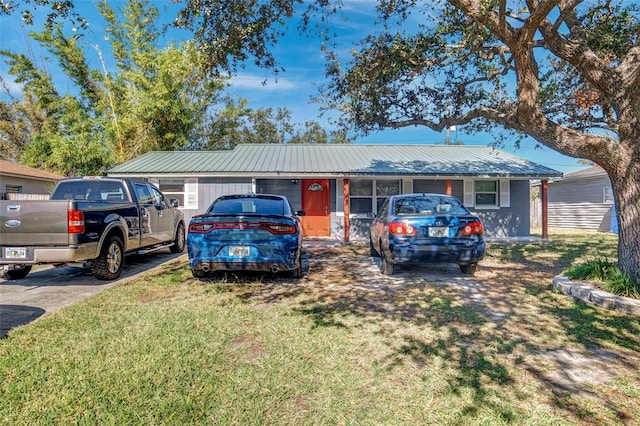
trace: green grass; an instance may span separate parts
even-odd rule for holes
[[[631,424],[640,417],[640,375],[637,370],[640,347],[640,323],[638,318],[585,305],[553,292],[550,284],[552,276],[583,256],[592,256],[593,237],[577,238],[560,236],[551,243],[516,246],[490,245],[489,257],[469,286],[455,273],[446,286],[423,272],[377,283],[379,275],[363,279],[363,271],[348,263],[366,257],[367,247],[357,248],[355,255],[337,262],[314,266],[302,281],[237,275],[203,282],[192,278],[184,259],[15,329],[0,344],[0,425],[68,424],[159,425],[211,424],[232,425],[497,425]],[[588,354],[606,353],[603,372],[614,366],[610,380],[568,384],[554,376],[560,366],[549,356],[567,350]],[[604,241],[596,252],[609,253],[611,242]],[[338,253],[328,252],[324,258],[338,259]]]
[[[614,294],[622,296],[640,299],[640,284],[632,280],[628,274],[621,272],[616,263],[611,262],[605,259],[596,259],[573,265],[564,272],[568,277],[580,280],[596,280],[602,283],[605,289]]]

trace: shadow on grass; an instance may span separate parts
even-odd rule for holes
[[[533,244],[502,247],[500,256],[509,262],[498,261],[495,269],[469,277],[450,269],[426,268],[415,271],[408,269],[392,277],[382,276],[366,247],[349,247],[338,249],[311,249],[310,266],[302,280],[282,279],[261,280],[257,286],[240,281],[227,287],[245,302],[272,303],[288,303],[293,312],[310,318],[313,328],[373,329],[375,339],[383,339],[391,353],[375,361],[390,371],[402,368],[410,362],[426,375],[433,364],[442,364],[447,372],[444,377],[452,394],[472,393],[474,402],[463,410],[468,413],[489,407],[508,422],[515,414],[495,401],[503,394],[521,400],[533,397],[547,401],[579,422],[587,424],[603,415],[591,401],[596,400],[607,410],[606,416],[625,421],[634,409],[620,389],[596,389],[602,382],[590,381],[581,368],[559,356],[568,351],[569,357],[580,354],[609,380],[627,372],[636,371],[640,346],[640,327],[638,318],[582,304],[552,291],[551,282],[554,273],[577,257],[591,255],[593,240],[586,240],[553,246]],[[550,249],[555,257],[550,268],[545,257]]]

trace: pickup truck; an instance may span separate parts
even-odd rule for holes
[[[152,183],[124,178],[102,177],[76,177],[59,180],[48,200],[0,201],[0,267],[8,279],[21,279],[27,276],[33,265],[42,264],[81,266],[89,264],[93,275],[100,280],[112,280],[118,278],[123,270],[125,253],[137,252],[141,254],[168,247],[174,253],[183,252],[185,247],[185,227],[183,213],[178,207],[178,200],[168,200]]]

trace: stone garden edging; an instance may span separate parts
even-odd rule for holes
[[[597,290],[590,286],[582,283],[578,284],[573,282],[566,276],[557,276],[553,278],[553,288],[566,295],[568,295],[590,304],[610,309],[614,309],[628,314],[640,316],[640,300],[615,295],[601,290]]]

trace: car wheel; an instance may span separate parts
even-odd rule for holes
[[[119,277],[124,267],[124,255],[123,244],[120,238],[116,236],[110,236],[102,248],[99,257],[95,259],[91,262],[91,271],[95,278],[102,280],[113,280]]]
[[[192,269],[192,274],[194,278],[198,278],[199,279],[204,278],[208,275],[203,270],[199,269]]]
[[[171,253],[183,253],[185,246],[185,226],[181,223],[177,226],[175,238],[173,244],[170,248]]]
[[[378,252],[375,248],[373,244],[373,240],[370,237],[370,256],[375,257],[379,257],[380,255]]]
[[[28,275],[32,268],[32,266],[28,265],[26,265],[16,269],[6,270],[4,273],[6,278],[12,280],[18,280],[23,279]]]
[[[303,277],[302,268],[302,259],[301,252],[299,252],[297,262],[297,267],[289,272],[289,276],[292,278],[296,278],[298,279]]]
[[[463,274],[467,274],[471,275],[475,274],[477,267],[477,263],[473,263],[469,264],[463,264],[459,265],[460,269]]]
[[[388,255],[387,254],[381,246],[381,273],[384,275],[393,275],[395,271],[395,265],[388,259]]]

